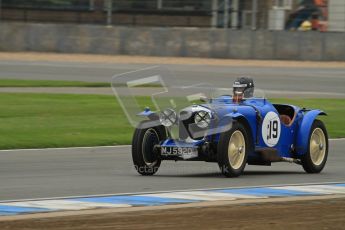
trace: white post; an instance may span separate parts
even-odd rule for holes
[[[157,9],[162,9],[163,4],[163,0],[157,0]]]
[[[108,26],[112,24],[112,0],[107,0],[107,24]]]
[[[89,0],[89,9],[90,11],[94,10],[94,0]]]
[[[257,24],[257,0],[252,0],[252,23],[251,21],[252,26],[252,30],[256,30]]]
[[[224,9],[223,20],[223,24],[224,28],[228,28],[229,16],[229,0],[224,0]]]
[[[238,24],[239,8],[239,0],[232,0],[232,11],[233,9],[231,16],[232,20],[231,21],[231,28],[236,28],[234,29],[238,28]]]
[[[218,21],[218,0],[212,0],[212,15],[211,26],[213,27],[217,27]]]
[[[1,22],[2,12],[2,0],[0,0],[0,20]]]

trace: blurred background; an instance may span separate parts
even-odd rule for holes
[[[0,0],[0,51],[11,51],[52,52],[124,55],[194,57],[244,59],[264,59],[330,61],[345,61],[345,0],[339,0]]]
[[[132,143],[133,129],[110,87],[111,77],[152,66],[163,65],[166,71],[154,72],[151,76],[164,76],[165,85],[171,87],[175,86],[208,85],[219,88],[230,88],[238,76],[250,76],[254,79],[256,89],[264,90],[266,96],[274,103],[291,104],[307,108],[318,108],[327,112],[328,116],[323,118],[331,138],[345,138],[345,0],[78,0],[0,0],[0,149],[41,149],[37,150],[17,150],[0,154],[0,178],[1,184],[0,201],[33,198],[176,190],[202,188],[206,185],[212,188],[229,187],[229,181],[220,177],[219,169],[216,165],[187,163],[179,165],[174,162],[164,164],[157,177],[144,178],[136,176],[130,154],[130,147],[46,150],[40,148],[128,145]],[[231,181],[231,186],[258,186],[265,185],[344,181],[345,139],[331,142],[328,166],[326,172],[317,177],[304,174],[300,166],[277,164],[270,169],[260,166],[249,166],[244,178]],[[135,88],[127,95],[133,95],[141,110],[148,106],[153,110],[157,110],[150,95],[162,91],[157,83]],[[183,97],[179,90],[170,88],[171,97]],[[126,89],[126,81],[113,82],[116,87]],[[135,72],[134,76],[143,77],[141,72]],[[190,93],[190,88],[184,92]]]
[[[77,23],[137,26],[169,26],[192,27],[211,27],[241,29],[296,30],[345,31],[345,0],[340,0],[1,0],[1,14],[0,19],[6,21],[46,22]]]

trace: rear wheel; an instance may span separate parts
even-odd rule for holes
[[[141,128],[145,122],[142,122],[139,126],[135,131],[133,136],[132,143],[132,157],[135,168],[140,175],[152,175],[156,173],[160,167],[161,161],[158,154],[154,150],[154,146],[166,138],[166,129],[162,126],[151,127],[145,128]]]
[[[317,173],[321,172],[325,165],[327,160],[328,154],[328,135],[325,127],[322,121],[316,119],[313,123],[309,136],[309,143],[307,152],[301,159],[304,170],[308,173]]]
[[[218,145],[218,164],[223,174],[228,177],[237,177],[241,175],[244,170],[246,164],[250,146],[248,135],[246,131],[244,126],[239,122],[235,122],[230,130],[221,134],[220,139]]]

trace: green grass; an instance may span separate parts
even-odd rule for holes
[[[61,147],[78,146],[89,146],[108,145],[129,144],[131,140],[133,129],[128,122],[115,98],[107,95],[79,95],[57,94],[5,93],[0,93],[0,149],[23,148]],[[345,100],[341,99],[276,99],[275,101],[294,104],[312,108],[320,108],[325,110],[330,116],[322,118],[325,122],[331,137],[345,137]],[[149,99],[141,97],[140,100],[140,105],[149,104]]]
[[[57,147],[68,146],[83,146],[106,145],[127,144],[129,140],[129,136],[132,130],[116,100],[111,96],[93,95],[41,94],[19,94],[0,93],[0,119],[1,123],[0,130],[0,149],[21,148]]]
[[[110,83],[102,82],[92,82],[72,81],[68,81],[48,80],[31,80],[11,79],[0,79],[0,87],[110,87]]]
[[[0,87],[109,87],[111,86],[110,82],[91,82],[75,81],[71,81],[49,80],[31,80],[11,79],[0,79]],[[136,86],[139,87],[160,87],[160,85],[156,84],[144,84],[146,85]],[[117,86],[126,86],[126,84],[122,84],[118,83],[120,84],[114,84]]]
[[[322,120],[326,125],[328,133],[331,138],[338,138],[345,137],[345,99],[273,99],[270,101],[280,103],[297,105],[302,108],[302,107],[313,109],[320,109],[326,112],[328,116],[320,116],[318,119]]]

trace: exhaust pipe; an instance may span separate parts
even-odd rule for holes
[[[281,161],[291,163],[295,163],[301,165],[301,160],[299,159],[285,157],[281,157]]]
[[[278,154],[278,153],[277,149],[271,148],[263,148],[258,150],[257,149],[257,153],[259,153],[265,161],[270,162],[286,162],[293,163],[301,165],[301,161],[300,159],[285,157],[280,157]]]

